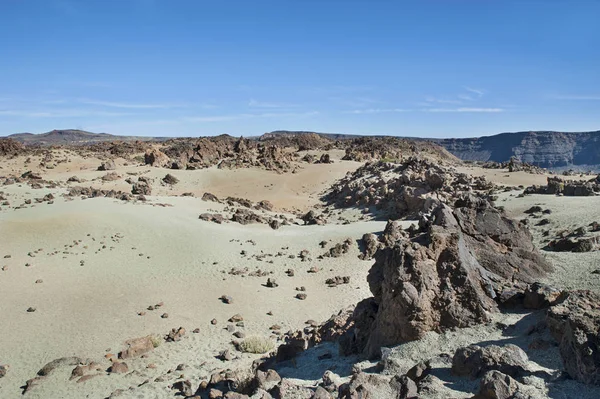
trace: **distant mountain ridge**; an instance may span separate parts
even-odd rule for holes
[[[114,135],[106,133],[95,133],[74,129],[67,129],[63,130],[53,130],[49,132],[40,134],[26,133],[19,133],[6,136],[26,145],[69,145],[88,144],[100,142],[115,141],[161,141],[169,139],[168,137],[156,137],[126,136]]]
[[[600,165],[600,131],[580,132],[531,131],[526,132],[506,133],[490,136],[475,138],[445,139],[434,140],[456,156],[464,160],[479,161],[491,161],[504,162],[513,157],[523,162],[546,168],[561,168],[573,166],[595,166]]]

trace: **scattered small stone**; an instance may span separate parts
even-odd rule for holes
[[[226,304],[230,304],[233,303],[233,298],[231,296],[227,295],[222,295],[220,298],[222,302]]]
[[[241,331],[237,331],[232,334],[237,338],[241,339],[245,338],[245,333]]]
[[[165,319],[169,317],[168,313],[163,313],[161,316],[161,318]]]
[[[36,308],[34,307],[29,307],[27,310],[27,312],[32,313],[36,311]]]
[[[303,293],[297,293],[295,297],[300,300],[305,300],[307,298],[307,294]]]
[[[219,353],[219,355],[218,358],[223,361],[230,361],[234,358],[233,357],[230,352],[229,349],[227,349]]]
[[[266,285],[266,287],[270,288],[274,288],[278,287],[278,285],[275,280],[268,278]]]
[[[211,322],[212,325],[216,325],[217,324],[217,320],[216,319],[212,319]]]
[[[117,361],[112,364],[108,371],[110,373],[116,373],[123,374],[128,372],[129,370],[127,364],[123,362],[119,362]]]
[[[236,314],[232,316],[228,321],[233,323],[237,323],[238,322],[243,321],[243,316],[240,315],[240,314]]]

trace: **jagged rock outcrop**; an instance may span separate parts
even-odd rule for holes
[[[345,148],[345,155],[342,159],[362,162],[369,161],[385,160],[398,162],[413,156],[430,157],[440,160],[453,161],[457,161],[457,159],[443,148],[429,141],[421,140],[411,140],[394,137],[360,137],[350,140],[345,140],[336,142],[336,146]]]
[[[492,189],[493,185],[481,177],[473,177],[463,174],[421,158],[410,158],[401,164],[385,163],[387,162],[368,163],[334,184],[323,199],[330,205],[342,208],[353,207],[371,207],[390,219],[397,219],[411,215],[415,216],[431,207],[437,201],[451,203],[460,193],[476,190],[486,191]]]
[[[289,151],[284,147],[277,144],[259,142],[242,138],[238,139],[225,135],[214,137],[206,137],[193,140],[187,139],[177,139],[168,141],[162,150],[169,161],[161,162],[165,166],[177,169],[200,169],[217,165],[220,168],[234,168],[257,167],[279,172],[285,172],[291,169],[291,163],[295,158],[294,151]],[[146,163],[149,163],[147,158]]]
[[[376,262],[369,273],[368,282],[374,296],[357,307],[363,314],[355,313],[359,320],[366,319],[363,323],[356,321],[357,327],[355,333],[356,348],[371,357],[378,355],[381,347],[419,339],[428,331],[442,331],[450,328],[470,326],[487,322],[489,318],[488,313],[497,310],[496,296],[507,286],[517,282],[532,282],[552,269],[534,248],[529,231],[522,225],[506,217],[485,200],[465,195],[455,203],[455,208],[438,202],[430,215],[424,215],[420,222],[422,229],[400,238],[393,246],[380,250],[376,255]],[[370,320],[365,308],[376,309],[374,320]]]
[[[22,144],[17,141],[13,139],[7,138],[9,139],[0,139],[0,156],[13,156],[18,155],[24,152],[25,148]]]
[[[558,304],[553,306],[548,310],[546,321],[552,334],[559,344],[560,351],[565,368],[571,377],[583,383],[600,385],[600,294],[588,291],[572,291],[567,294],[565,300]]]
[[[152,190],[151,186],[148,183],[140,181],[138,182],[133,184],[132,186],[131,193],[135,195],[151,195]]]
[[[68,193],[64,195],[68,197],[83,196],[89,198],[103,197],[112,198],[116,198],[127,201],[132,199],[131,194],[120,191],[114,190],[107,190],[99,189],[91,187],[83,187],[77,186],[69,189]]]
[[[592,196],[600,193],[600,176],[586,181],[568,180],[564,180],[558,177],[547,177],[547,186],[532,186],[528,187],[524,190],[524,194],[551,194],[569,196]]]
[[[169,165],[170,161],[169,157],[159,150],[157,149],[148,150],[145,154],[144,158],[145,160],[145,164],[157,167],[165,167]]]

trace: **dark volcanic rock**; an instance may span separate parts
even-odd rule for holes
[[[475,345],[458,349],[455,353],[452,362],[452,373],[459,376],[469,376],[472,378],[479,378],[489,371],[496,370],[513,377],[518,377],[527,374],[528,370],[527,366],[528,358],[527,354],[516,345],[509,344],[503,346],[493,345],[482,347]]]
[[[583,383],[600,385],[600,295],[589,291],[574,291],[569,293],[563,302],[550,308],[547,314],[547,324],[554,338],[558,341],[565,368],[571,377]]]
[[[528,187],[524,190],[524,194],[553,194],[568,196],[593,196],[600,192],[600,184],[597,178],[592,179],[588,181],[572,180],[564,180],[558,177],[547,177],[547,186],[532,186]]]
[[[2,138],[0,141],[0,156],[15,156],[25,152],[25,148],[22,144],[17,141],[13,139],[7,138]]]
[[[413,232],[411,237],[401,238],[391,247],[380,250],[376,255],[376,262],[369,273],[368,279],[377,309],[374,321],[357,330],[356,342],[365,342],[364,351],[369,356],[377,356],[381,347],[419,339],[428,331],[442,331],[450,328],[471,326],[488,321],[488,312],[497,310],[496,295],[507,282],[532,282],[552,269],[535,249],[531,241],[531,235],[525,227],[503,215],[486,201],[466,195],[462,200],[457,201],[455,209],[439,203],[430,216],[423,216],[420,223],[424,230]]]
[[[151,195],[151,186],[148,184],[143,182],[133,183],[131,192],[135,195]]]
[[[114,170],[116,169],[116,165],[114,160],[111,159],[102,163],[98,168],[99,171],[105,171]]]
[[[170,174],[167,174],[162,180],[165,184],[174,185],[178,183],[179,181],[180,180],[176,177]]]
[[[476,190],[491,190],[494,186],[481,177],[472,177],[423,159],[417,158],[410,158],[401,164],[397,164],[382,162],[366,164],[334,184],[323,199],[327,204],[342,208],[356,207],[373,209],[378,211],[380,215],[392,219],[399,219],[411,215],[416,217],[421,212],[428,212],[437,200],[451,205],[460,193]]]

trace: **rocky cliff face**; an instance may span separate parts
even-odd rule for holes
[[[600,165],[600,131],[590,132],[567,133],[542,131],[543,132],[530,132],[504,133],[492,136],[476,138],[456,139],[444,139],[437,142],[450,152],[463,160],[482,161],[493,161],[502,162],[507,161],[513,156],[520,160],[540,167],[551,168],[570,166],[589,166]]]

